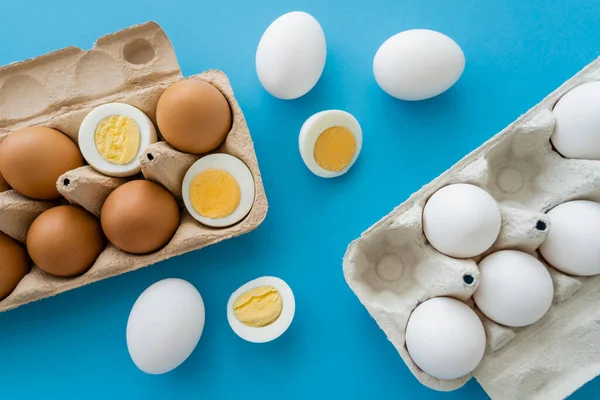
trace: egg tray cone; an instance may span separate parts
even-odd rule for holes
[[[64,133],[77,143],[79,125],[86,115],[97,106],[111,102],[127,103],[140,109],[156,124],[156,105],[160,96],[169,85],[182,79],[199,79],[209,82],[221,91],[229,102],[232,113],[232,127],[224,143],[215,151],[231,154],[242,160],[252,172],[255,188],[255,201],[249,214],[239,223],[230,227],[217,229],[201,225],[183,207],[179,227],[170,242],[158,252],[145,255],[135,255],[123,252],[109,243],[88,272],[75,278],[59,278],[48,275],[35,266],[8,297],[0,302],[0,311],[4,311],[81,286],[130,271],[252,231],[265,219],[268,206],[252,140],[244,117],[225,74],[214,69],[188,78],[183,78],[171,43],[161,28],[155,22],[148,22],[100,38],[91,50],[87,51],[72,47],[0,68],[0,142],[15,130],[28,126],[39,125],[54,128]],[[160,141],[147,148],[140,158],[142,173],[128,179],[108,177],[87,166],[66,172],[56,182],[58,191],[65,198],[54,202],[35,201],[20,195],[13,190],[0,193],[0,230],[24,243],[29,226],[37,216],[51,207],[69,202],[82,207],[98,217],[105,199],[115,189],[129,180],[145,178],[162,184],[181,201],[181,186],[185,172],[190,165],[202,156],[180,153],[164,142]]]
[[[464,300],[471,307],[475,308],[470,298],[477,287],[479,276],[477,263],[483,256],[471,259],[455,259],[439,253],[427,241],[422,230],[422,212],[428,198],[441,187],[456,183],[470,183],[485,189],[499,202],[503,221],[499,238],[486,254],[503,249],[519,249],[538,257],[536,250],[545,238],[549,225],[545,212],[563,202],[578,199],[600,201],[600,161],[565,159],[553,149],[550,139],[556,123],[551,110],[563,94],[581,83],[600,79],[600,59],[597,59],[509,126],[409,198],[350,244],[343,260],[343,269],[346,281],[389,339],[411,371],[422,384],[437,390],[447,391],[460,388],[473,374],[492,399],[506,400],[533,399],[562,399],[600,373],[600,277],[571,277],[545,264],[550,272],[554,286],[554,301],[548,313],[538,322],[524,328],[511,328],[499,325],[486,318],[476,309],[483,322],[487,338],[487,348],[483,360],[472,375],[453,380],[436,379],[420,370],[411,359],[405,344],[405,329],[411,312],[421,303],[433,297],[449,296]],[[386,254],[395,257],[395,262],[379,262]],[[469,274],[473,279],[462,279]]]

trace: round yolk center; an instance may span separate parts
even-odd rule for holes
[[[223,218],[232,214],[237,208],[240,202],[241,196],[241,191],[238,183],[232,175],[225,171],[217,169],[208,169],[198,174],[192,181],[190,188],[190,200],[193,207],[201,216],[213,219]]]
[[[239,321],[248,326],[255,327],[263,327],[271,324],[281,316],[283,305],[282,299],[277,289],[271,286],[262,286],[249,290],[236,299],[233,305],[234,310],[234,314]]]
[[[140,131],[136,122],[131,118],[119,115],[112,115],[104,119],[97,125],[94,138],[97,150],[104,159],[113,164],[124,165],[129,163],[134,160],[137,155],[140,145]]]
[[[353,159],[356,149],[356,141],[353,133],[347,128],[339,126],[333,126],[323,131],[317,139],[314,149],[314,158],[318,165],[325,170],[338,172],[347,167]]]

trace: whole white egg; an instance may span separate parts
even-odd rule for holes
[[[600,160],[600,111],[600,81],[595,81],[582,84],[569,91],[558,101],[553,110],[556,121],[555,129],[551,140],[557,151],[567,158],[596,160]]]
[[[202,298],[196,288],[188,282],[180,279],[171,278],[159,281],[150,286],[139,296],[130,313],[127,325],[126,336],[127,344],[130,355],[136,366],[141,370],[150,374],[162,374],[170,371],[182,364],[191,354],[199,341],[205,322],[205,310]]]
[[[438,379],[454,379],[462,377],[472,372],[478,365],[483,357],[486,346],[486,336],[482,322],[474,311],[461,301],[452,298],[440,297],[428,300],[418,306],[412,313],[409,319],[406,330],[406,347],[412,359],[418,367],[426,373]]]
[[[423,211],[423,225],[424,233],[431,245],[439,251],[452,257],[465,258],[477,256],[490,248],[498,237],[501,227],[501,214],[497,203],[493,197],[484,190],[471,184],[453,184],[442,188],[433,194],[427,202]]]
[[[546,238],[539,249],[545,260],[554,267],[566,273],[579,276],[588,276],[600,274],[600,204],[592,201],[578,200],[564,203],[547,212],[550,223],[550,229]]]
[[[318,81],[324,69],[326,58],[326,43],[324,33],[318,21],[308,13],[297,11],[285,14],[276,19],[265,31],[259,42],[256,54],[256,68],[259,80],[265,89],[275,97],[286,100],[298,98],[309,92]]]
[[[500,324],[513,327],[519,327],[529,325],[535,322],[545,315],[552,303],[554,291],[552,279],[546,267],[534,257],[526,253],[514,250],[504,250],[493,253],[486,257],[478,264],[479,272],[479,284],[473,296],[476,305],[488,318]]]
[[[375,55],[373,63],[373,69],[376,81],[383,90],[395,98],[412,101],[427,99],[438,95],[446,91],[460,78],[465,66],[465,57],[459,45],[446,35],[435,31],[424,29],[415,29],[401,32],[391,37],[382,44]]]

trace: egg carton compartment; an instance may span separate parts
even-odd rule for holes
[[[536,323],[522,328],[512,328],[500,325],[488,319],[475,307],[471,297],[477,287],[479,276],[477,263],[485,255],[503,249],[522,250],[538,257],[536,250],[545,238],[550,226],[546,211],[563,202],[578,199],[600,201],[600,162],[564,158],[553,149],[550,141],[555,125],[552,109],[558,100],[572,88],[588,81],[600,80],[600,57],[569,80],[506,128],[413,195],[350,244],[343,260],[343,270],[347,283],[390,340],[410,370],[422,384],[437,390],[447,391],[457,389],[474,375],[492,399],[562,399],[600,373],[600,289],[600,277],[571,277],[547,265],[554,285],[554,300],[549,312]],[[406,349],[405,330],[411,313],[422,302],[438,296],[450,296],[464,301],[477,312],[483,323],[487,339],[487,347],[483,360],[471,375],[452,380],[441,380],[427,374],[414,363]],[[454,259],[438,252],[426,241],[422,226],[422,213],[427,200],[440,188],[455,183],[469,183],[481,187],[498,201],[502,217],[500,235],[490,250],[480,256],[469,259]]]
[[[49,275],[35,266],[10,295],[0,302],[0,312],[12,309],[27,303],[133,270],[246,233],[256,228],[265,218],[268,206],[252,140],[243,113],[238,104],[229,81],[224,73],[214,70],[183,78],[173,49],[163,30],[155,22],[148,22],[100,38],[92,49],[87,51],[72,47],[0,68],[0,142],[14,130],[35,125],[51,127],[64,133],[77,143],[79,126],[87,114],[97,106],[112,102],[126,103],[136,107],[145,113],[156,126],[156,107],[159,97],[169,85],[182,79],[199,79],[210,83],[222,92],[229,103],[232,114],[232,127],[224,142],[215,152],[227,153],[240,159],[248,166],[254,178],[255,198],[251,211],[242,221],[229,227],[216,229],[200,224],[182,207],[179,227],[168,244],[157,252],[143,255],[136,255],[124,252],[109,243],[91,268],[85,274],[72,278],[62,278]],[[32,200],[12,190],[0,193],[0,231],[24,243],[30,225],[37,216],[51,207],[69,202],[82,207],[98,217],[105,200],[113,190],[132,179],[148,179],[162,184],[181,202],[181,187],[185,171],[203,155],[182,154],[160,139],[140,155],[141,173],[129,178],[116,178],[103,175],[87,165],[65,173],[56,182],[58,191],[65,198],[54,202]]]

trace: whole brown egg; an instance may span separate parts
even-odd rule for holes
[[[27,249],[34,263],[42,270],[52,275],[66,277],[79,275],[87,271],[94,263],[104,248],[105,244],[105,239],[101,229],[100,222],[92,214],[81,208],[70,205],[64,205],[49,209],[41,214],[35,219],[28,232],[26,241]]]
[[[16,287],[21,280],[30,270],[31,263],[26,251],[25,247],[18,242],[2,232],[0,232],[0,301],[13,292]]]
[[[45,127],[34,126],[21,129],[14,132],[4,139],[0,145],[0,171],[7,183],[18,192],[30,198],[42,200],[52,200],[60,197],[56,187],[56,182],[60,175],[68,171],[82,166],[84,162],[81,154],[76,144],[59,131]]]
[[[157,124],[164,139],[176,149],[186,153],[201,154],[214,150],[223,143],[231,128],[232,122],[231,110],[228,102],[224,95],[213,85],[200,79],[191,78],[177,82],[168,87],[159,99],[156,110]]]
[[[101,220],[102,228],[108,240],[118,248],[129,253],[140,254],[149,253],[158,250],[167,244],[173,236],[179,224],[179,209],[176,201],[172,194],[162,186],[154,182],[143,180],[135,180],[124,184],[113,191],[106,200],[101,211]]]

